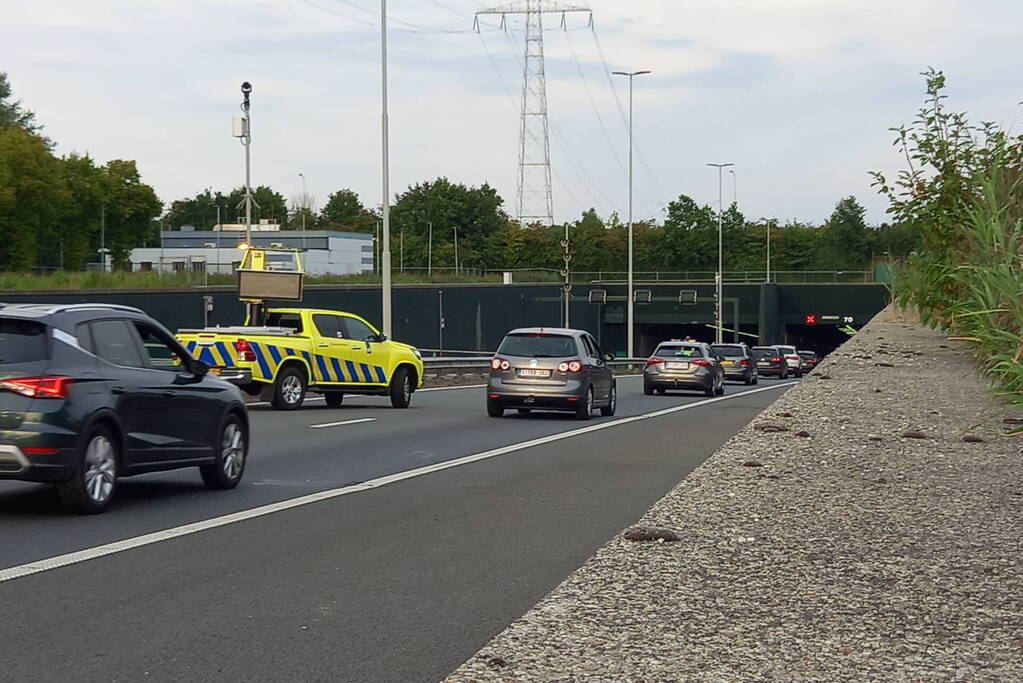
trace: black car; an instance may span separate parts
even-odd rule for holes
[[[191,357],[166,329],[136,308],[97,304],[51,305],[0,305],[0,479],[55,483],[62,502],[71,512],[92,513],[104,511],[113,497],[119,477],[192,466],[199,468],[206,486],[215,489],[231,489],[239,483],[244,472],[249,439],[247,411],[237,387],[208,373],[209,367]]]
[[[784,354],[782,350],[775,346],[756,346],[751,351],[756,363],[759,375],[764,376],[774,376],[780,379],[787,379],[789,375],[789,367]]]

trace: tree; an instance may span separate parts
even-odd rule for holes
[[[369,233],[375,232],[378,216],[364,206],[357,193],[347,188],[343,188],[331,194],[317,218],[317,226],[323,229]]]
[[[27,270],[37,265],[40,248],[52,250],[53,245],[42,239],[54,224],[59,214],[59,208],[66,200],[66,192],[60,177],[60,170],[57,161],[42,138],[19,126],[0,127],[0,236],[0,264],[19,271]]]
[[[661,255],[657,262],[658,267],[668,270],[716,270],[717,262],[717,220],[713,209],[708,206],[699,206],[692,198],[681,194],[676,200],[669,203],[663,234],[661,240]]]
[[[508,219],[501,208],[504,200],[487,184],[477,187],[454,184],[443,177],[433,181],[412,186],[398,197],[391,211],[392,233],[396,237],[404,231],[406,263],[421,266],[427,265],[430,225],[433,232],[433,261],[435,265],[454,266],[454,237],[457,231],[459,265],[478,267],[501,267],[507,255],[502,248],[501,228]]]
[[[99,243],[100,220],[106,189],[104,173],[88,155],[80,155],[72,153],[60,159],[61,176],[67,192],[67,201],[62,205],[53,240],[60,246],[59,250],[46,250],[40,256],[40,264],[47,266],[83,268]]]
[[[868,237],[868,230],[864,219],[865,210],[854,197],[850,196],[838,201],[833,213],[824,227],[823,240],[822,260],[829,268],[837,270],[850,269],[861,269],[867,266],[870,256]]]
[[[127,267],[129,251],[134,247],[146,243],[153,238],[153,219],[160,215],[163,206],[152,187],[141,182],[135,161],[125,160],[112,160],[103,167],[104,183],[105,245],[110,251],[113,264],[118,267]]]
[[[0,128],[15,126],[19,127],[30,133],[36,133],[42,128],[35,121],[35,113],[22,108],[20,101],[13,100],[13,96],[6,72],[0,72]]]

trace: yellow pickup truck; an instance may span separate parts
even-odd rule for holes
[[[214,371],[252,395],[259,395],[280,411],[300,408],[309,390],[322,393],[330,406],[340,406],[345,394],[389,396],[394,408],[408,408],[413,393],[423,382],[423,365],[420,353],[412,346],[387,339],[361,317],[341,311],[295,308],[273,308],[266,311],[265,326],[216,327],[180,330],[176,336],[191,355],[209,365]]]

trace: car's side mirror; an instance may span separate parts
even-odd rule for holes
[[[191,371],[194,376],[198,378],[205,377],[209,372],[211,366],[201,360],[193,359],[191,366]]]
[[[375,341],[379,343],[387,342],[388,338],[385,334],[381,333],[376,335]]]
[[[610,353],[605,353],[603,356],[603,360],[606,362],[610,362],[614,360],[614,355]]]

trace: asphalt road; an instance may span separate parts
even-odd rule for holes
[[[111,510],[98,517],[68,517],[59,512],[52,490],[43,486],[0,481],[0,599],[5,608],[0,627],[0,680],[242,680],[435,681],[446,675],[558,583],[611,536],[632,521],[782,392],[729,385],[727,397],[710,401],[697,394],[643,397],[639,378],[619,378],[619,415],[580,423],[556,413],[487,419],[480,387],[418,393],[409,411],[392,410],[381,399],[354,397],[337,410],[316,402],[292,414],[252,407],[252,448],[245,481],[235,492],[206,492],[194,470],[125,479]],[[320,491],[334,497],[208,529],[5,581],[3,570],[139,536],[301,498]],[[488,454],[484,459],[390,483],[379,479],[476,455]],[[694,406],[647,419],[624,419],[690,405]],[[360,491],[360,481],[382,485]],[[542,441],[525,449],[516,446],[531,440]],[[765,379],[759,388],[783,384]]]

